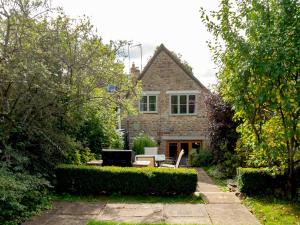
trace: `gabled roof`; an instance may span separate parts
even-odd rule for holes
[[[158,55],[163,51],[182,69],[189,77],[193,80],[202,88],[207,91],[209,91],[193,74],[192,72],[187,69],[179,59],[162,44],[161,44],[155,52],[155,53],[151,59],[149,60],[147,64],[142,71],[138,78],[138,80],[141,80],[147,71],[155,60]]]

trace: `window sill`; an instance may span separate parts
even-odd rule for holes
[[[196,116],[199,114],[195,113],[193,114],[169,114],[169,116]]]
[[[152,113],[152,111],[150,112],[140,111],[141,114],[158,114],[158,112],[157,111],[153,111]]]

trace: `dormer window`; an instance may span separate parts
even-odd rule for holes
[[[144,92],[140,100],[140,102],[139,106],[140,112],[147,113],[156,113],[158,112],[157,107],[157,101],[159,92],[155,92],[153,91],[151,92]]]

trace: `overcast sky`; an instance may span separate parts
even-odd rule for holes
[[[74,17],[85,15],[89,17],[95,26],[105,42],[112,40],[124,40],[131,41],[135,44],[141,43],[143,54],[143,66],[145,66],[150,57],[153,55],[155,48],[162,43],[170,50],[181,54],[183,59],[187,61],[193,68],[194,75],[207,87],[216,83],[215,66],[212,61],[210,52],[207,46],[206,41],[212,37],[206,30],[200,19],[200,15],[199,10],[201,6],[207,9],[212,10],[217,9],[218,5],[218,0],[82,0],[78,1],[70,0],[52,0],[53,6],[62,6],[67,15]],[[139,47],[133,47],[130,52],[132,64],[133,60],[137,66],[140,66],[140,51]],[[128,60],[125,63],[128,69]]]

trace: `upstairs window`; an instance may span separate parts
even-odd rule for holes
[[[155,95],[143,95],[140,100],[140,112],[149,113],[153,113],[157,112],[157,96]]]
[[[196,96],[193,94],[180,94],[178,95],[171,95],[170,100],[170,108],[171,114],[175,115],[180,114],[178,115],[184,114],[182,115],[189,114],[195,114],[196,112],[195,108],[196,104]]]

